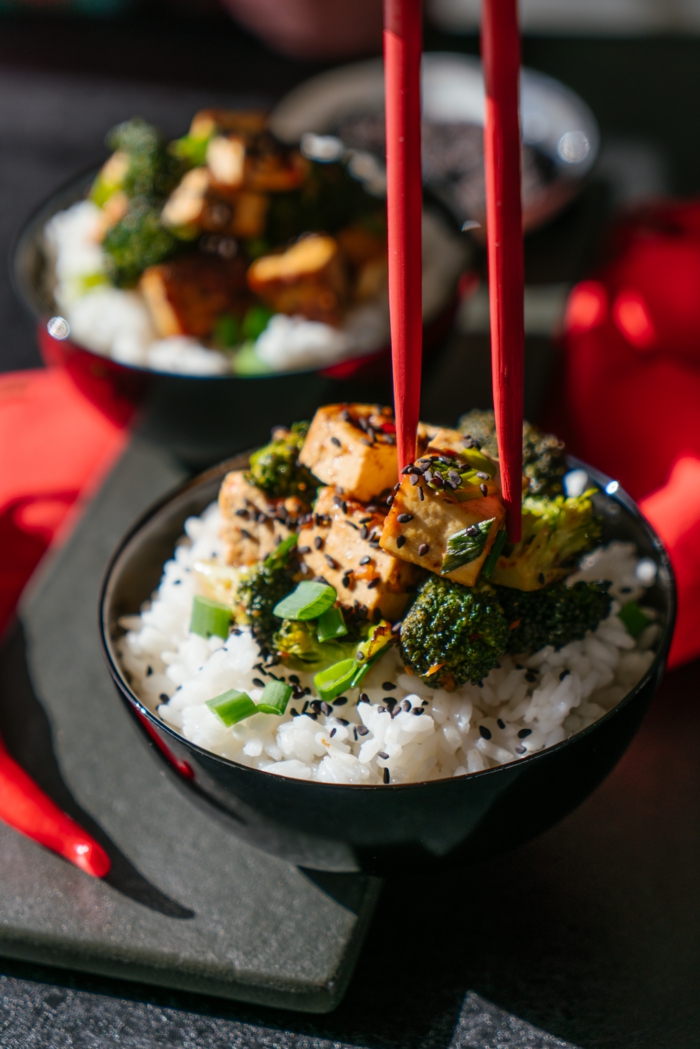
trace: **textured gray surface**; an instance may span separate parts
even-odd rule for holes
[[[32,687],[49,721],[60,774],[75,802],[96,822],[120,855],[110,884],[87,878],[66,863],[0,826],[0,952],[12,956],[273,1005],[324,1011],[336,1004],[353,963],[358,938],[373,908],[378,883],[369,879],[332,877],[321,887],[298,869],[244,846],[179,791],[149,754],[114,691],[98,645],[96,615],[99,584],[110,551],[141,509],[180,479],[180,471],[163,454],[134,441],[64,547],[42,570],[21,608]],[[3,703],[13,705],[8,688]],[[3,663],[6,682],[8,655]]]

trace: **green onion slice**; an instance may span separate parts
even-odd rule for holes
[[[480,471],[488,474],[490,479],[494,479],[496,472],[496,465],[481,452],[475,448],[468,449],[464,448],[459,451],[459,456],[467,461],[474,471]]]
[[[207,706],[225,726],[229,727],[258,712],[258,708],[246,692],[232,689],[206,702]]]
[[[298,538],[296,534],[292,534],[282,541],[264,560],[264,564],[266,568],[283,567],[287,562],[292,549],[296,546]]]
[[[325,701],[329,701],[340,695],[347,689],[352,687],[353,680],[360,666],[356,659],[345,659],[318,673],[314,676],[314,685],[319,696]]]
[[[322,643],[345,636],[348,632],[341,609],[333,605],[319,617],[317,627],[317,640]]]
[[[286,682],[274,680],[266,684],[261,698],[256,707],[257,711],[268,714],[272,714],[280,716],[285,713],[288,702],[293,690]]]
[[[325,612],[334,605],[338,594],[334,588],[326,584],[307,581],[301,581],[295,590],[277,604],[273,610],[273,614],[279,618],[305,621],[318,618]]]
[[[477,559],[483,552],[491,526],[496,518],[491,518],[470,526],[450,536],[447,542],[447,549],[442,561],[441,574],[445,575]]]
[[[506,529],[501,529],[498,533],[490,552],[482,568],[482,575],[487,578],[490,578],[505,545],[507,534]]]
[[[642,610],[636,601],[628,601],[620,610],[618,615],[630,635],[636,640],[643,631],[652,621]]]
[[[230,608],[218,602],[202,596],[196,595],[193,601],[189,631],[205,638],[216,636],[226,639],[229,633],[229,629],[232,617],[232,612]]]

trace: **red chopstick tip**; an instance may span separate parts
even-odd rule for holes
[[[108,874],[111,868],[111,862],[107,854],[101,846],[95,841],[80,841],[67,847],[64,853],[65,858],[87,874],[99,878],[103,878]]]

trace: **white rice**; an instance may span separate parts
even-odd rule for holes
[[[192,337],[158,338],[141,292],[121,290],[106,283],[106,258],[97,239],[102,210],[85,199],[52,217],[45,229],[45,249],[54,275],[49,288],[56,304],[69,323],[75,341],[96,352],[126,364],[163,372],[196,375],[228,374],[232,370],[232,355],[208,347]],[[273,371],[286,371],[330,365],[344,358],[366,354],[388,344],[390,334],[387,296],[386,292],[349,312],[339,328],[298,316],[274,315],[256,342],[256,352],[263,364]],[[446,304],[446,289],[452,289],[466,262],[466,243],[456,237],[436,214],[425,211],[423,221],[423,310],[426,321],[435,317]]]
[[[614,600],[611,615],[583,639],[555,651],[551,646],[520,660],[506,655],[480,687],[468,684],[451,693],[430,687],[405,671],[394,648],[371,671],[361,686],[371,702],[356,704],[357,690],[349,691],[348,702],[316,717],[290,715],[314,699],[312,674],[297,674],[302,686],[312,690],[303,700],[291,700],[285,716],[259,714],[226,729],[205,703],[229,689],[245,690],[254,701],[260,700],[260,652],[249,631],[209,640],[188,632],[192,600],[199,589],[193,565],[199,560],[222,560],[219,507],[213,503],[200,518],[187,519],[186,536],[165,566],[159,589],[140,615],[123,617],[122,625],[127,632],[117,645],[122,663],[134,690],[145,705],[194,744],[242,764],[289,777],[327,782],[381,784],[386,767],[395,783],[459,776],[511,762],[557,743],[589,726],[619,702],[649,669],[660,627],[652,622],[635,643],[617,616],[622,602],[639,599],[655,579],[654,562],[637,558],[634,543],[613,542],[586,556],[574,578],[609,579]],[[393,718],[384,705],[389,697],[406,708]],[[278,677],[289,673],[275,667]],[[644,608],[652,620],[656,613]]]

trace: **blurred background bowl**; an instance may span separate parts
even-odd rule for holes
[[[460,224],[467,221],[485,222],[482,134],[485,101],[481,62],[473,56],[436,52],[424,54],[422,72],[423,112],[423,184],[445,203]],[[598,157],[600,136],[596,119],[581,98],[557,80],[529,69],[521,70],[521,120],[523,143],[523,222],[525,231],[536,228],[555,216],[576,196]],[[272,130],[285,141],[298,142],[304,133],[338,136],[346,146],[373,152],[378,162],[384,161],[384,98],[383,63],[379,58],[340,67],[308,80],[288,94],[271,113]]]
[[[647,591],[645,602],[657,609],[662,630],[653,664],[635,687],[604,717],[568,740],[513,763],[466,776],[420,783],[362,786],[319,783],[286,778],[247,767],[205,751],[165,724],[137,698],[121,670],[114,643],[122,634],[119,617],[137,612],[158,586],[164,562],[171,557],[187,517],[200,514],[216,497],[226,471],[245,467],[248,456],[240,456],[192,480],[147,512],[124,538],[107,569],[100,601],[100,629],[104,652],[117,691],[151,745],[152,752],[169,767],[185,790],[219,813],[230,830],[250,844],[304,867],[330,871],[365,871],[384,874],[439,864],[464,862],[497,853],[529,840],[566,816],[598,786],[623,754],[639,725],[661,677],[672,635],[676,601],[672,569],[660,540],[629,497],[607,477],[572,458],[569,467],[584,470],[601,491],[594,497],[604,522],[603,541],[622,540],[634,542],[642,556],[652,558],[657,566],[655,585]]]

